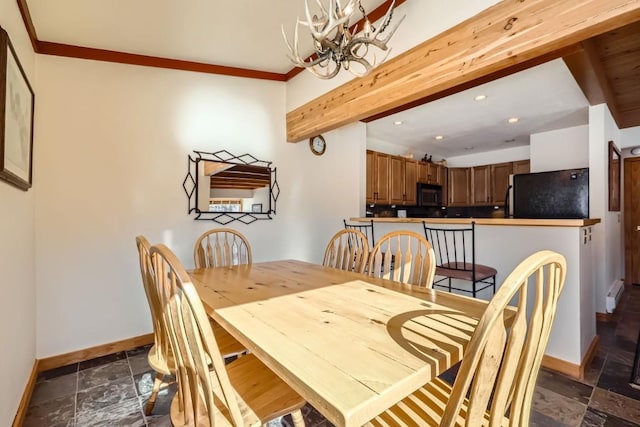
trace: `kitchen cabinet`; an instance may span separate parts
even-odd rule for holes
[[[366,203],[373,203],[374,198],[375,176],[375,154],[373,151],[367,150],[366,153]]]
[[[530,160],[526,160],[516,161],[512,162],[513,166],[513,170],[512,173],[515,174],[519,174],[530,173]]]
[[[505,197],[509,183],[509,176],[512,174],[529,172],[529,160],[513,162],[508,162],[464,168],[449,168],[448,177],[449,181],[447,187],[449,192],[448,201],[448,206],[501,206],[505,204]]]
[[[491,169],[491,204],[500,206],[505,204],[505,198],[509,183],[509,177],[513,172],[513,163],[511,162],[495,164],[490,165]]]
[[[489,165],[471,167],[471,180],[472,184],[471,191],[471,204],[479,206],[491,204],[490,195],[491,197],[491,177],[490,175],[491,169]]]
[[[418,165],[418,171],[417,178],[418,182],[423,183],[431,183],[429,182],[428,171],[428,163],[424,162],[419,162]]]
[[[418,162],[418,174],[417,178],[418,182],[430,184],[435,185],[444,185],[446,180],[446,167],[430,162]]]
[[[390,204],[403,205],[416,205],[416,190],[418,161],[396,156],[390,156],[390,181],[389,186],[390,190],[389,199]]]
[[[417,204],[417,185],[418,161],[408,159],[404,159],[405,163],[405,199],[404,204],[409,206],[413,206]]]
[[[413,206],[417,204],[416,195],[416,186],[418,179],[418,161],[398,156],[392,156],[388,154],[367,150],[366,155],[366,204],[394,205],[402,205]]]
[[[447,175],[447,168],[444,166],[440,165],[436,165],[432,163],[432,165],[434,169],[433,176],[435,177],[435,181],[434,184],[445,186],[446,185]]]
[[[404,159],[396,156],[391,156],[389,164],[390,166],[390,185],[389,183],[390,191],[389,200],[390,204],[403,204],[405,193],[405,184]]]
[[[390,204],[389,196],[390,172],[390,155],[367,150],[366,157],[366,163],[367,167],[366,172],[366,204]]]
[[[471,175],[471,168],[448,168],[448,206],[470,206]]]

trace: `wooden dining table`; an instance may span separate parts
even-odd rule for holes
[[[195,269],[190,275],[210,317],[220,324],[337,427],[360,426],[387,409],[460,361],[480,317],[488,302],[442,291],[420,288],[295,260],[286,260],[223,268]]]

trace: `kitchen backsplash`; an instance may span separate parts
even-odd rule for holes
[[[366,212],[366,216],[371,217],[398,217],[398,211],[406,211],[406,217],[413,218],[425,218],[446,217],[453,218],[457,217],[464,218],[473,217],[477,218],[504,217],[504,208],[500,206],[497,210],[494,206],[479,207],[481,206],[465,207],[445,207],[441,208],[431,207],[408,207],[395,205],[391,206],[379,205],[372,206],[367,204]]]

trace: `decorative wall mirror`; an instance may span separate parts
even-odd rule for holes
[[[609,211],[620,211],[620,192],[621,170],[621,153],[613,141],[609,141],[608,154],[609,176]]]
[[[276,202],[279,195],[279,188],[276,177],[276,171],[271,162],[259,160],[248,153],[237,157],[224,149],[213,153],[194,151],[194,155],[188,155],[188,172],[183,182],[183,187],[188,199],[188,214],[195,214],[194,220],[210,220],[224,225],[237,220],[248,225],[257,220],[271,219],[276,213]]]

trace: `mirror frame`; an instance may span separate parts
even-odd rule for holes
[[[221,150],[213,153],[194,150],[194,155],[188,155],[188,172],[183,181],[183,188],[188,199],[188,215],[195,214],[194,220],[207,220],[216,222],[220,224],[225,225],[235,221],[239,221],[245,224],[249,224],[259,220],[270,220],[276,213],[276,204],[280,191],[277,179],[277,171],[275,167],[272,167],[272,162],[260,160],[249,154],[244,154],[240,156],[236,156],[225,150]],[[231,164],[261,166],[269,169],[270,173],[269,200],[269,204],[266,211],[260,212],[217,212],[201,211],[198,207],[198,182],[199,176],[198,171],[199,163],[203,161],[210,161],[227,163]]]
[[[609,211],[620,211],[620,206],[621,166],[622,160],[620,151],[613,141],[609,141],[608,146],[608,165],[609,207]],[[614,157],[617,156],[617,163]]]

